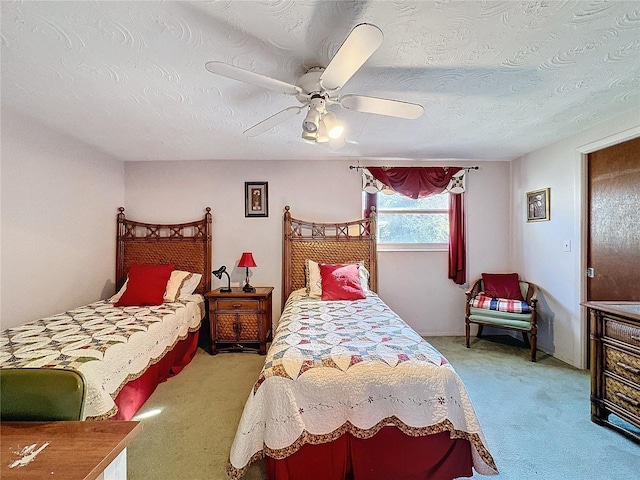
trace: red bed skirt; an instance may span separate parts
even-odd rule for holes
[[[178,342],[173,349],[166,354],[160,361],[150,366],[142,376],[129,382],[124,386],[116,397],[115,402],[118,407],[118,412],[109,420],[130,420],[156,389],[158,384],[179,373],[194,357],[198,347],[199,330],[189,334],[185,339]]]
[[[450,439],[448,431],[423,437],[409,437],[394,427],[386,427],[369,439],[358,439],[346,433],[333,442],[317,445],[305,445],[294,454],[284,459],[278,460],[267,457],[265,461],[269,480],[343,480],[347,479],[360,480],[450,480],[460,477],[471,477],[473,463],[470,443],[463,439]]]

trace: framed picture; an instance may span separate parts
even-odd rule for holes
[[[527,217],[527,222],[546,221],[550,220],[550,188],[533,191],[526,193]]]
[[[245,217],[268,217],[268,182],[245,182]]]

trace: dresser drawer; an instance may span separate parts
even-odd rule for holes
[[[604,336],[623,342],[623,343],[640,347],[640,327],[605,317]]]
[[[640,357],[606,345],[604,347],[604,352],[605,370],[613,373],[640,386]]]
[[[633,414],[636,418],[640,418],[640,391],[636,388],[632,388],[621,382],[610,377],[605,377],[605,399],[623,409]]]
[[[216,309],[219,310],[231,311],[240,310],[259,311],[259,300],[247,299],[218,299],[215,303],[217,304]]]

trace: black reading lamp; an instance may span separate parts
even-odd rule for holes
[[[215,276],[219,279],[221,279],[223,273],[226,274],[228,280],[228,284],[227,288],[221,288],[220,291],[222,293],[228,293],[232,292],[232,290],[230,286],[230,277],[227,271],[226,270],[226,266],[223,265],[218,269],[212,272],[214,276]]]

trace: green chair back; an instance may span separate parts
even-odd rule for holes
[[[83,420],[85,402],[87,391],[85,378],[82,374],[74,370],[70,370],[46,368],[9,368],[0,370],[0,420],[5,421],[50,421]]]

